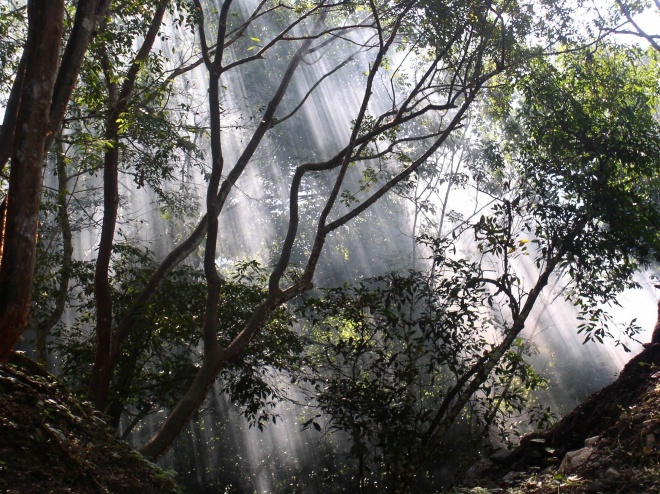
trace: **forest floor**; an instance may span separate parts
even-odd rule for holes
[[[492,460],[470,487],[456,487],[451,492],[477,494],[660,494],[660,346],[646,350],[631,360],[614,383],[595,394],[563,419],[552,429],[525,437],[518,448],[497,464]],[[99,415],[88,404],[82,404],[70,396],[65,387],[39,365],[18,354],[0,368],[0,492],[10,494],[79,492],[90,493],[132,493],[149,494],[182,492],[169,475],[147,461],[114,435]],[[581,451],[571,464],[562,466],[562,459],[573,451]]]
[[[498,465],[493,462],[475,483],[478,487],[456,488],[453,492],[476,494],[494,493],[511,494],[660,494],[660,345],[654,348],[646,349],[627,364],[616,381],[593,395],[549,430],[529,435],[522,440],[519,448]]]
[[[147,461],[143,457],[117,438],[103,420],[91,407],[72,398],[64,386],[37,364],[19,354],[13,354],[5,365],[0,366],[0,492],[8,494],[81,493],[118,493],[165,494],[182,492],[167,473]]]

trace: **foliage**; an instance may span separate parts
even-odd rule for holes
[[[110,147],[118,146],[120,154],[119,162],[122,175],[129,177],[138,189],[149,187],[162,210],[168,214],[180,217],[195,212],[198,206],[191,198],[191,188],[185,184],[191,180],[193,167],[199,167],[204,155],[195,142],[197,129],[189,123],[194,110],[168,78],[169,73],[167,55],[163,49],[150,51],[141,68],[124,110],[115,120],[118,127],[118,142],[113,142],[108,133],[107,113],[119,104],[118,93],[136,54],[136,43],[148,30],[152,12],[143,2],[124,1],[114,9],[98,33],[83,64],[80,80],[68,109],[68,120],[64,128],[64,138],[70,145],[68,153],[78,172],[85,172],[95,175],[103,168],[103,153]],[[187,11],[187,2],[171,2],[172,9],[177,3],[183,17]],[[181,29],[185,29],[185,22],[177,19],[172,22]]]
[[[112,420],[117,421],[122,413],[127,413],[132,427],[138,425],[145,416],[174,406],[194,376],[201,354],[199,322],[203,315],[206,288],[203,273],[185,266],[173,273],[161,287],[158,294],[142,311],[137,325],[139,329],[130,339],[120,359],[110,410]],[[227,394],[231,401],[239,405],[249,422],[261,429],[264,422],[277,420],[271,411],[283,395],[271,376],[275,372],[295,372],[302,364],[300,357],[302,345],[292,328],[293,318],[283,309],[274,314],[265,331],[253,342],[248,351],[225,368],[219,377],[219,391]],[[73,389],[84,392],[94,354],[94,343],[87,328],[94,323],[92,288],[92,267],[88,265],[86,278],[78,274],[78,318],[71,327],[63,326],[57,333],[56,347],[61,359],[61,371]],[[226,330],[219,333],[221,339],[229,340],[235,335],[231,333],[263,299],[262,268],[255,262],[237,264],[236,270],[225,283],[219,314]],[[153,253],[127,244],[117,244],[115,248],[112,283],[119,317],[150,272],[154,262]]]
[[[565,296],[578,306],[584,315],[584,323],[580,328],[588,339],[612,336],[603,320],[602,304],[616,303],[616,296],[625,286],[634,286],[631,275],[640,267],[648,266],[657,261],[660,250],[660,208],[658,164],[660,157],[660,128],[656,116],[658,85],[656,54],[652,52],[645,54],[639,49],[605,46],[600,51],[560,56],[556,62],[536,60],[520,73],[516,83],[519,99],[514,99],[504,124],[505,140],[494,146],[497,163],[512,163],[520,177],[516,183],[505,183],[533,220],[525,226],[537,248],[536,263],[539,267],[552,245],[565,240],[576,224],[582,225],[579,235],[562,245],[566,252],[560,268],[567,275]],[[628,331],[632,336],[637,328],[631,326]]]
[[[487,307],[492,296],[482,281],[483,274],[479,264],[446,255],[451,248],[450,241],[436,241],[432,245],[434,256],[432,272],[411,272],[405,276],[393,273],[367,280],[356,285],[327,290],[322,298],[309,298],[301,310],[313,326],[309,338],[314,345],[311,359],[320,374],[314,384],[318,405],[327,416],[329,430],[341,430],[349,434],[353,443],[351,454],[366,466],[358,473],[375,486],[383,482],[391,489],[401,480],[401,471],[427,447],[439,412],[451,398],[452,388],[469,374],[492,345],[492,340],[503,328]],[[504,433],[511,418],[524,412],[527,394],[545,383],[524,360],[525,344],[520,340],[504,356],[490,377],[475,394],[463,425],[476,430],[475,438],[477,445],[484,431],[497,424]],[[310,420],[307,426],[317,423]]]
[[[321,370],[315,389],[319,406],[328,414],[328,428],[346,431],[353,440],[352,454],[358,459],[359,477],[369,482],[405,483],[406,470],[417,468],[453,424],[460,423],[460,409],[484,435],[492,425],[508,425],[511,414],[523,412],[529,392],[545,383],[522,358],[527,349],[521,333],[551,276],[563,287],[565,297],[579,308],[585,341],[610,337],[623,346],[641,330],[634,322],[615,331],[606,309],[623,288],[635,286],[632,276],[637,269],[657,261],[660,217],[659,187],[660,129],[655,114],[658,84],[653,63],[642,63],[639,51],[606,46],[586,57],[569,53],[552,60],[538,59],[518,71],[512,88],[505,88],[483,145],[471,172],[488,176],[492,204],[479,218],[458,224],[450,238],[424,239],[432,260],[427,274],[390,275],[327,291],[323,298],[307,300],[304,312],[315,327],[309,337],[317,344],[313,359]],[[553,418],[549,409],[531,403],[530,418],[542,424]],[[470,239],[476,252],[464,259],[456,247]],[[523,278],[516,273],[523,265],[531,273]],[[319,424],[312,419],[306,425]]]
[[[26,32],[24,28],[25,24],[26,8],[20,3],[10,2],[0,5],[0,68],[0,94],[4,95],[8,93],[13,81],[12,76],[17,67],[20,56],[20,48],[23,44],[25,40]]]

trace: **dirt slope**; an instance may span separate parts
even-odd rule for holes
[[[479,483],[482,488],[458,488],[455,492],[489,492],[507,494],[599,494],[660,494],[660,344],[654,347],[646,349],[627,364],[616,381],[593,395],[550,430],[530,435],[523,439],[520,446],[497,468],[493,468]],[[561,464],[567,454],[575,455],[579,449],[582,460]]]
[[[0,492],[13,494],[40,493],[117,493],[164,494],[182,492],[165,472],[145,460],[116,437],[91,407],[72,398],[64,387],[41,367],[20,354],[14,354],[7,364],[0,366]]]

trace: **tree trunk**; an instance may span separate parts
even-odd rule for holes
[[[101,235],[96,265],[94,283],[97,317],[95,358],[87,394],[88,399],[102,412],[106,409],[112,375],[118,356],[113,350],[113,303],[109,276],[109,272],[119,205],[119,145],[121,137],[118,120],[127,109],[137,77],[152,48],[162,23],[168,1],[162,0],[153,15],[148,32],[128,71],[119,91],[115,79],[116,74],[112,74],[112,68],[107,55],[102,62],[108,86],[110,111],[106,121],[105,140],[113,144],[106,149],[104,160],[104,205]]]
[[[27,325],[31,300],[35,261],[42,174],[44,156],[62,119],[81,66],[82,60],[92,38],[99,18],[104,15],[110,0],[78,0],[76,7],[76,15],[62,60],[58,67],[63,32],[64,0],[37,1],[29,0],[28,5],[28,35],[18,74],[11,92],[5,122],[9,124],[3,129],[2,144],[10,143],[11,152],[0,155],[0,169],[4,168],[7,154],[11,156],[11,167],[6,205],[2,256],[0,260],[0,361],[4,360]]]
[[[246,349],[252,339],[267,320],[274,310],[288,300],[279,295],[274,295],[270,293],[266,299],[255,311],[251,319],[243,330],[226,348],[221,348],[217,342],[205,345],[202,364],[190,386],[184,396],[168,416],[159,430],[140,450],[143,455],[155,460],[166,452],[183,429],[192,415],[196,412],[203,402],[210,388],[223,368]]]
[[[657,320],[652,333],[651,344],[652,345],[660,343],[660,300],[659,300],[657,305],[658,309],[658,313]],[[655,285],[655,289],[656,288],[660,289],[660,285]]]
[[[112,330],[112,310],[113,306],[109,275],[109,270],[119,202],[118,183],[118,137],[117,126],[113,112],[107,123],[106,132],[106,139],[113,144],[106,150],[104,164],[104,213],[94,279],[94,287],[96,306],[96,350],[93,369],[88,389],[87,397],[99,410],[104,411],[107,400],[111,375],[111,370],[108,365],[108,358],[110,354]]]
[[[17,115],[12,154],[2,261],[0,267],[0,362],[6,358],[26,326],[30,307],[35,261],[44,150],[48,134],[49,113],[58,66],[63,27],[64,0],[50,0],[46,2],[29,1],[28,6],[28,38],[26,44],[26,70],[24,75],[22,95]]]
[[[68,191],[67,193],[68,178],[66,174],[66,164],[63,148],[60,140],[56,161],[58,184],[58,193],[57,197],[58,211],[57,219],[62,235],[62,262],[59,276],[58,289],[55,301],[55,306],[49,315],[37,325],[35,339],[35,359],[48,369],[48,356],[47,339],[53,327],[59,322],[65,309],[71,273],[73,252],[72,234],[67,205]]]
[[[140,449],[141,453],[147,457],[155,460],[166,452],[183,429],[192,415],[201,405],[220,371],[227,364],[227,359],[217,344],[212,351],[207,350],[203,362],[193,382],[184,396],[179,401],[155,436]]]

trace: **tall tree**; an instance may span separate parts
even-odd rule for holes
[[[322,1],[301,12],[271,40],[260,40],[262,46],[252,55],[240,60],[225,59],[225,45],[232,41],[230,24],[232,3],[226,0],[219,12],[215,54],[211,54],[206,39],[206,24],[202,5],[197,3],[199,32],[205,64],[209,75],[209,108],[211,127],[211,166],[205,217],[191,237],[164,262],[164,267],[196,246],[206,233],[204,265],[208,288],[204,326],[204,357],[199,371],[189,390],[170,414],[159,431],[141,450],[147,456],[158,457],[166,450],[202,402],[220,370],[245,350],[277,307],[309,290],[327,237],[369,208],[395,186],[415,172],[460,124],[467,110],[489,80],[506,68],[516,53],[515,41],[529,33],[531,18],[518,15],[505,22],[509,8],[481,2],[444,5],[446,17],[440,17],[434,6],[414,1],[369,4],[366,10],[360,9],[353,15],[349,6]],[[270,277],[266,297],[229,345],[219,345],[218,335],[223,323],[217,319],[218,300],[222,293],[222,281],[216,269],[216,249],[219,232],[218,217],[236,183],[251,163],[252,158],[269,130],[293,117],[316,89],[354,57],[358,60],[358,52],[365,52],[369,56],[359,102],[353,110],[351,133],[338,153],[326,160],[295,165],[289,193],[289,224]],[[219,81],[224,73],[265,56],[274,45],[289,40],[296,43],[252,134],[235,162],[228,163],[222,147],[221,120],[218,97]],[[295,282],[282,287],[295,244],[300,241],[300,194],[304,183],[319,174],[329,175],[329,190],[321,200],[312,226],[305,225],[312,233],[300,276]],[[349,55],[320,77],[292,111],[282,110],[282,102],[294,78],[309,59],[344,40],[350,41]],[[406,70],[404,65],[389,69],[389,59],[403,36],[408,37],[410,57],[414,57],[416,46],[426,46],[426,54],[418,58],[421,66],[415,83],[403,88],[393,81]],[[377,159],[383,168],[393,171],[383,174],[382,185],[350,191],[350,173],[373,174],[375,165],[354,166]],[[391,102],[383,112],[372,114],[374,93],[381,76],[398,88],[389,94]],[[400,148],[410,141],[423,142],[422,150],[402,167],[395,165]],[[426,132],[416,133],[410,130],[423,118],[439,122]],[[119,322],[117,342],[131,329]],[[257,18],[267,4],[263,3],[248,18]],[[346,204],[338,200],[346,194],[353,199]],[[390,141],[381,148],[376,142]],[[334,20],[346,18],[338,25]]]
[[[0,361],[5,358],[25,328],[29,313],[33,279],[39,215],[39,206],[44,155],[51,143],[62,119],[85,54],[99,20],[107,8],[109,2],[105,0],[80,0],[76,5],[76,14],[64,52],[59,54],[63,36],[65,6],[64,1],[44,2],[28,1],[28,32],[22,57],[7,106],[0,142],[12,145],[4,147],[0,166],[3,170],[7,161],[11,156],[9,186],[5,200],[3,230],[0,235],[1,256],[0,263]]]
[[[111,370],[102,364],[107,360],[111,347],[111,336],[113,316],[111,290],[109,278],[110,262],[114,240],[119,204],[120,126],[129,105],[139,72],[146,64],[147,59],[161,28],[161,24],[169,2],[163,1],[156,5],[154,12],[147,16],[149,20],[144,29],[144,38],[140,47],[125,73],[121,76],[116,73],[105,45],[100,46],[100,58],[107,87],[108,103],[104,132],[105,150],[103,168],[103,178],[104,196],[102,228],[96,263],[95,276],[96,322],[96,357],[95,362],[100,364],[92,375],[89,387],[89,398],[98,403],[105,403],[108,397],[102,393],[107,392],[107,386],[99,386],[99,380],[110,380],[103,374]]]

